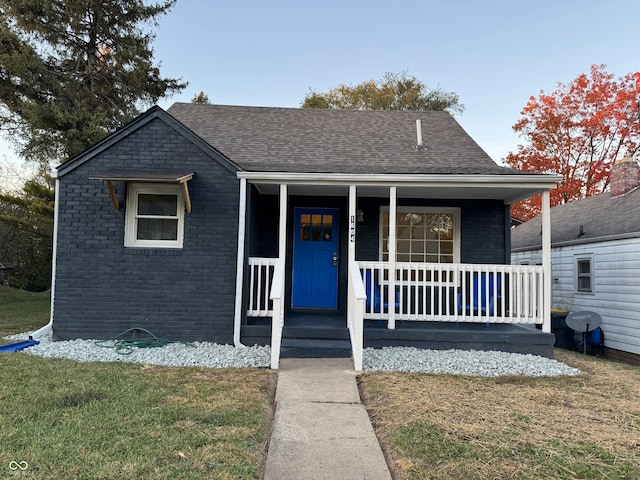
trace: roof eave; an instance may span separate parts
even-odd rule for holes
[[[607,235],[597,237],[560,241],[551,242],[551,248],[555,248],[589,244],[600,243],[610,241],[625,240],[629,239],[640,238],[640,232],[631,232]],[[515,252],[536,251],[542,248],[540,244],[534,244],[536,245],[531,245],[514,248],[510,251]]]
[[[334,173],[311,173],[239,171],[236,176],[241,179],[245,179],[251,183],[267,183],[347,185],[353,184],[371,186],[381,185],[396,186],[459,186],[463,185],[476,186],[480,185],[495,186],[513,186],[543,190],[554,188],[556,183],[563,178],[558,175],[536,174],[498,175],[476,174],[472,175],[454,174],[356,174]]]
[[[352,185],[359,187],[359,195],[372,196],[381,189],[391,187],[399,187],[408,196],[422,196],[427,195],[433,198],[486,199],[500,199],[506,204],[511,204],[554,187],[560,177],[553,175],[530,175],[526,174],[506,175],[416,174],[370,174],[316,173],[266,172],[257,172],[239,171],[236,176],[258,186],[263,193],[277,193],[276,185],[283,184],[294,186],[299,192],[301,187],[305,187],[303,194],[323,194],[323,189],[343,188]]]

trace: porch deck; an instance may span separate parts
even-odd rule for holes
[[[544,333],[533,325],[486,323],[414,321],[397,321],[395,329],[389,330],[381,320],[364,320],[364,347],[381,348],[385,346],[410,346],[423,349],[445,350],[450,349],[481,350],[491,350],[515,353],[527,353],[552,358],[555,336],[551,333]],[[345,315],[337,313],[322,313],[292,312],[285,316],[281,353],[281,357],[292,356],[308,357],[323,356],[349,356],[351,349]],[[271,319],[250,317],[241,330],[241,341],[247,345],[269,345],[271,336]]]

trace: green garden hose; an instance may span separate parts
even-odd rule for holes
[[[129,355],[133,352],[135,348],[156,348],[165,346],[172,343],[182,343],[186,345],[194,346],[186,342],[181,342],[160,338],[148,330],[140,327],[135,327],[125,331],[113,338],[105,340],[99,340],[94,342],[96,346],[113,349],[117,353],[121,355]],[[144,332],[149,337],[124,339],[123,337],[131,332]]]

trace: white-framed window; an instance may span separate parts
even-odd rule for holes
[[[575,258],[576,284],[576,291],[583,293],[593,293],[593,256],[579,256]]]
[[[169,184],[133,183],[128,186],[125,227],[125,247],[167,248],[182,248],[183,244],[184,222],[184,212],[185,208],[183,190],[179,185]]]
[[[460,263],[460,209],[445,207],[403,207],[396,208],[396,261],[400,262],[429,263]],[[382,207],[380,217],[380,261],[389,261],[389,207]]]

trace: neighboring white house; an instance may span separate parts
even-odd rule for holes
[[[637,160],[625,158],[615,163],[612,169],[610,183],[611,191],[596,196],[554,207],[550,210],[551,220],[552,307],[574,311],[590,310],[601,315],[607,356],[640,364],[640,187],[640,171]],[[540,264],[542,260],[540,216],[512,229],[512,264]]]

